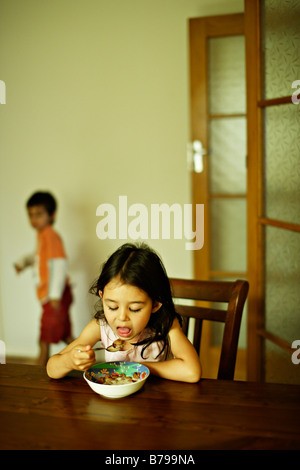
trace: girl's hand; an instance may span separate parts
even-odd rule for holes
[[[49,377],[51,378],[58,379],[63,377],[73,370],[84,371],[91,367],[96,361],[94,352],[91,347],[101,340],[99,324],[95,318],[86,326],[79,337],[69,344],[59,353],[52,356],[48,361],[46,368]]]
[[[86,370],[92,366],[96,361],[94,352],[91,345],[85,345],[77,344],[74,348],[69,351],[69,357],[71,364],[72,369],[82,371]]]

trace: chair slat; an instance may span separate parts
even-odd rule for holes
[[[179,298],[191,299],[207,301],[226,302],[230,300],[233,290],[236,284],[235,282],[225,281],[203,281],[180,279],[172,278],[172,288],[174,293],[174,297]],[[245,280],[240,282],[246,282]]]
[[[221,322],[225,322],[226,320],[227,311],[209,308],[203,307],[176,304],[175,307],[176,312],[180,315],[192,317],[202,319],[207,319],[208,315],[211,321]]]

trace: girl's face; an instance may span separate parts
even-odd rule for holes
[[[106,285],[103,291],[98,291],[103,303],[104,313],[108,323],[116,335],[124,341],[133,342],[137,341],[140,333],[148,324],[151,314],[156,312],[160,308],[162,304],[158,302],[153,302],[146,292],[133,285],[125,284],[116,276]]]

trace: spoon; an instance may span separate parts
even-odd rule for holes
[[[102,347],[94,348],[91,349],[94,351],[106,350],[110,352],[116,352],[122,349],[124,341],[117,339],[111,345],[106,348]],[[81,352],[81,350],[78,351]]]

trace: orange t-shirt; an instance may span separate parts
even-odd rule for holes
[[[37,239],[38,243],[37,249],[38,265],[39,283],[37,287],[37,295],[40,300],[48,299],[49,295],[51,280],[53,281],[53,273],[57,271],[57,270],[54,266],[55,260],[63,260],[64,266],[66,262],[66,256],[62,241],[59,235],[54,230],[50,224],[45,229],[38,233]],[[63,282],[63,286],[60,290],[62,291],[66,284],[65,267],[63,272],[60,276],[60,282]],[[53,259],[54,263],[51,265]]]

